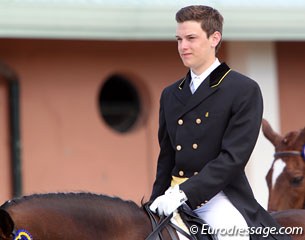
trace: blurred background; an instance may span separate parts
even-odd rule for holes
[[[222,47],[218,57],[232,68],[256,80],[262,89],[265,107],[264,116],[278,132],[285,133],[291,130],[297,130],[305,126],[305,76],[304,62],[305,52],[305,1],[264,0],[249,1],[227,0],[207,1],[153,0],[0,0],[0,187],[0,202],[15,196],[34,193],[79,191],[87,191],[121,197],[139,203],[143,197],[147,200],[150,195],[155,175],[159,147],[157,140],[159,100],[162,89],[167,85],[183,77],[187,72],[177,53],[175,13],[183,6],[194,4],[204,4],[217,8],[225,18]],[[266,208],[268,195],[265,176],[273,160],[273,147],[261,134],[247,167],[247,174],[258,201]]]

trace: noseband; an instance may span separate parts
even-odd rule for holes
[[[305,162],[305,146],[304,144],[301,151],[290,150],[292,151],[283,151],[275,152],[274,154],[274,158],[276,159],[282,157],[300,156],[302,157]]]

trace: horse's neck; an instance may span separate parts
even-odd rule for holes
[[[137,239],[142,240],[147,236],[150,230],[150,224],[145,214],[136,204],[117,200],[113,200],[109,198],[93,199],[48,199],[35,199],[27,201],[14,205],[9,206],[8,210],[11,215],[14,215],[14,220],[17,228],[25,225],[28,220],[35,223],[35,228],[42,229],[56,228],[58,232],[63,232],[69,229],[69,236],[74,236],[77,230],[82,228],[82,234],[89,236],[102,236],[106,239],[122,239],[127,235],[132,239]],[[48,240],[53,238],[44,238]]]

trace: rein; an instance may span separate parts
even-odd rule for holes
[[[147,213],[150,219],[152,226],[152,231],[149,235],[145,240],[164,240],[163,235],[162,237],[161,231],[165,228],[167,229],[172,239],[173,240],[180,240],[176,236],[173,231],[168,228],[168,224],[170,223],[170,220],[173,215],[173,214],[170,215],[166,217],[161,217],[159,223],[155,216],[153,212],[149,209],[149,204],[145,204],[144,207],[145,212]]]
[[[155,216],[153,212],[149,209],[149,204],[146,204],[143,206],[145,211],[148,215],[150,219],[152,226],[152,231],[147,238],[144,239],[147,240],[164,240],[164,238],[161,233],[161,231],[165,228],[166,228],[172,240],[178,240],[180,239],[176,236],[174,231],[173,228],[180,232],[182,234],[187,237],[189,237],[183,230],[177,227],[170,222],[171,218],[173,217],[173,213],[166,217],[164,217],[164,216],[160,218],[159,223]]]
[[[292,150],[288,151],[283,151],[275,152],[274,155],[275,160],[276,158],[285,157],[297,156],[301,156],[305,162],[305,146],[304,144],[301,151]]]

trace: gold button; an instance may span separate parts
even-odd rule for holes
[[[183,120],[181,119],[179,119],[178,122],[179,125],[183,125]]]
[[[206,118],[210,117],[209,116],[209,112],[206,112],[205,115]]]
[[[205,200],[204,202],[205,204],[208,203],[208,200]]]
[[[198,173],[199,172],[194,172],[194,175],[197,175]]]
[[[195,151],[198,147],[198,144],[194,143],[192,146],[194,150],[195,148]]]
[[[196,122],[198,125],[202,123],[200,122],[202,122],[200,118],[198,118],[197,117]]]
[[[206,203],[201,203],[201,206],[204,206],[205,204]]]
[[[181,169],[179,172],[179,176],[182,176],[180,177],[184,176],[184,173]]]
[[[177,151],[179,151],[183,148],[182,147],[181,145],[177,145],[176,147]]]

